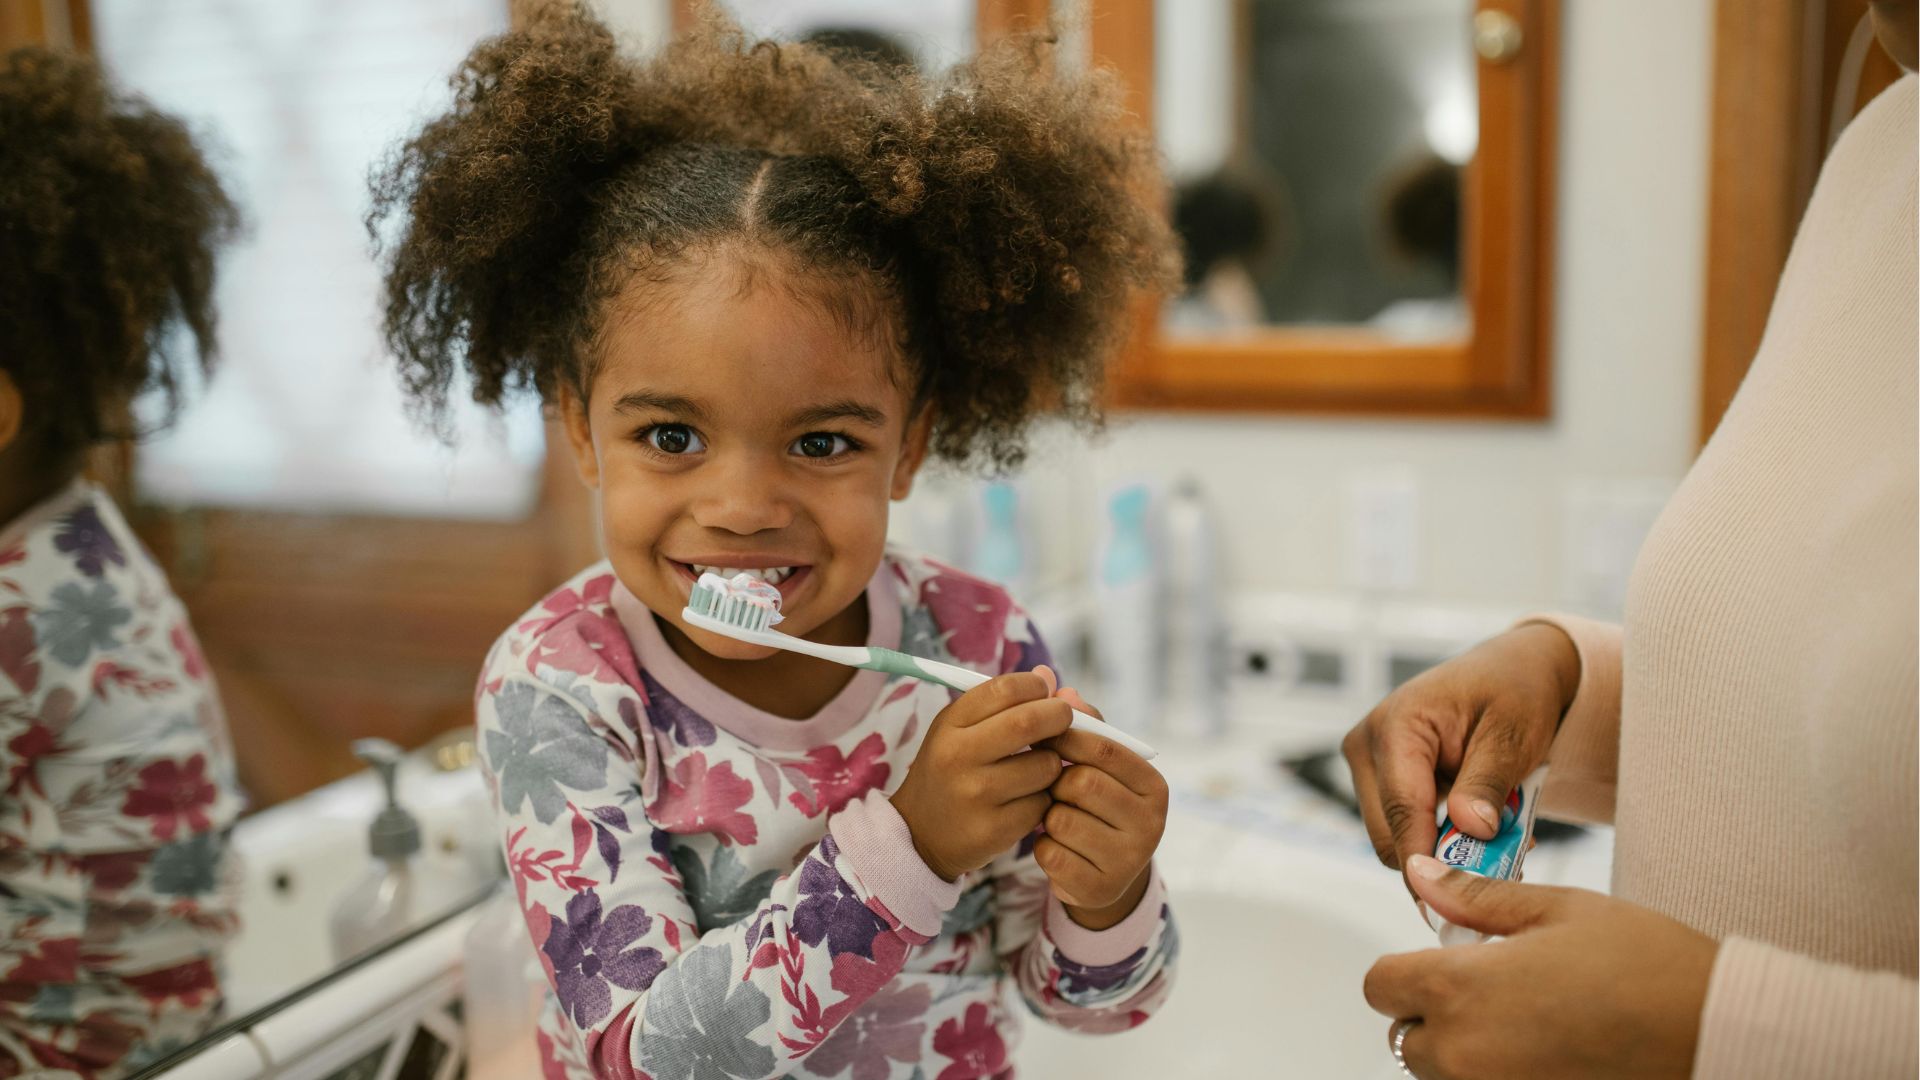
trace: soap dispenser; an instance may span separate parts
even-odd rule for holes
[[[398,801],[397,773],[404,754],[398,746],[381,738],[356,739],[352,751],[376,771],[384,787],[386,802],[368,829],[370,865],[338,901],[331,919],[331,937],[336,963],[382,946],[417,926],[423,918],[444,911],[453,897],[440,895],[448,890],[424,874],[419,857],[422,844],[420,824]]]

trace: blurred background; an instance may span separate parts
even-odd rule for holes
[[[735,0],[727,5],[750,29],[791,38],[834,35],[937,72],[993,36],[1058,15],[1067,29],[1062,63],[1116,68],[1163,150],[1189,266],[1187,291],[1142,319],[1103,439],[1051,439],[1001,495],[976,478],[933,475],[895,520],[900,539],[1005,576],[1066,616],[1091,595],[1097,551],[1114,530],[1109,496],[1138,481],[1163,497],[1190,481],[1204,503],[1220,573],[1251,615],[1225,614],[1231,640],[1284,650],[1287,627],[1262,625],[1262,611],[1315,608],[1348,625],[1382,604],[1450,612],[1476,627],[1535,606],[1616,612],[1638,540],[1699,446],[1743,368],[1814,170],[1838,124],[1893,75],[1891,62],[1861,44],[1865,0],[1479,2],[1471,0],[1183,0],[977,0]],[[361,221],[376,157],[445,98],[445,77],[475,39],[510,25],[508,0],[6,0],[0,41],[63,40],[95,52],[117,78],[196,124],[254,221],[251,236],[222,263],[223,371],[170,433],[120,460],[119,491],[188,603],[219,677],[254,805],[265,807],[354,770],[348,740],[377,733],[410,747],[465,724],[473,671],[496,632],[546,589],[598,555],[590,500],[550,459],[538,404],[461,417],[450,448],[408,418],[374,330],[375,269]],[[671,0],[596,0],[631,49],[657,48],[690,13]],[[1345,709],[1380,687],[1375,679],[1340,698]],[[1754,124],[1736,141],[1715,122]]]
[[[1138,332],[1114,380],[1111,430],[1095,439],[1049,433],[1020,473],[995,479],[934,472],[894,517],[895,538],[1015,585],[1081,682],[1156,656],[1162,683],[1115,688],[1153,705],[1134,722],[1194,760],[1302,761],[1325,750],[1390,687],[1532,609],[1617,616],[1638,545],[1745,371],[1814,173],[1842,125],[1898,72],[1870,42],[1862,0],[1005,0],[730,0],[724,5],[753,31],[836,42],[937,72],[997,36],[1060,18],[1063,66],[1112,68],[1162,150],[1189,271],[1183,293],[1139,315]],[[118,80],[192,122],[253,222],[251,234],[221,264],[222,370],[167,435],[98,463],[190,609],[218,679],[254,812],[294,799],[361,769],[348,744],[363,735],[437,749],[444,769],[464,769],[473,679],[488,645],[513,617],[599,554],[592,501],[557,456],[538,402],[461,415],[450,446],[408,417],[375,330],[376,272],[365,231],[366,176],[382,152],[445,101],[447,75],[475,40],[512,24],[510,0],[0,0],[0,46],[46,42],[92,51]],[[632,51],[655,49],[691,17],[679,0],[593,0]],[[1102,642],[1089,611],[1146,603],[1157,632],[1148,642]],[[1106,554],[1133,543],[1153,552],[1151,582],[1111,581]],[[1240,784],[1209,765],[1184,774],[1204,793]]]

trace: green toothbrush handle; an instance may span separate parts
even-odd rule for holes
[[[868,647],[868,662],[859,666],[873,670],[930,681],[963,693],[986,682],[992,677],[965,668],[917,657],[893,650],[877,647]],[[1149,761],[1158,753],[1148,744],[1106,724],[1093,716],[1074,710],[1073,727],[1119,743]]]
[[[990,680],[990,676],[957,666],[924,659],[886,648],[870,647],[867,668],[893,674],[934,682],[960,692],[964,692]]]

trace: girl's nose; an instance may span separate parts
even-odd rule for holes
[[[777,468],[763,461],[744,456],[720,468],[702,470],[703,492],[693,501],[692,514],[697,524],[703,527],[744,535],[784,528],[793,522],[793,508],[780,484]]]

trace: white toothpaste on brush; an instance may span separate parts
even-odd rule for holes
[[[1518,879],[1532,838],[1537,808],[1537,798],[1546,777],[1547,767],[1543,765],[1537,768],[1509,793],[1501,812],[1499,830],[1491,840],[1481,840],[1463,832],[1451,821],[1443,801],[1439,809],[1439,836],[1433,856],[1448,867],[1491,878],[1506,880]],[[1428,923],[1435,929],[1442,946],[1473,944],[1489,941],[1491,936],[1447,921],[1431,908],[1423,905]]]

